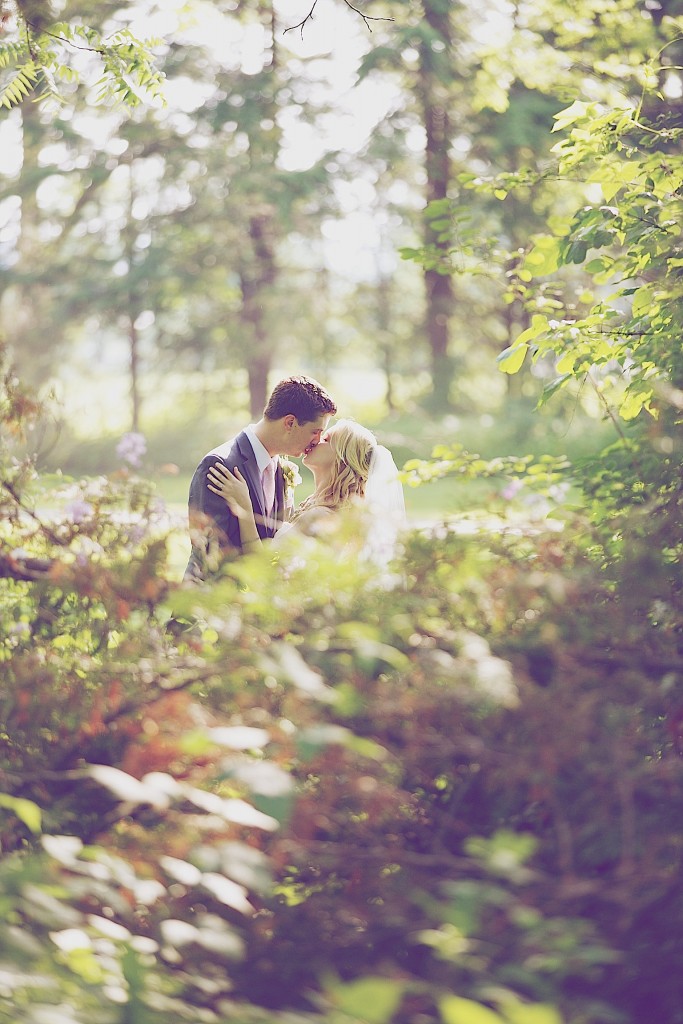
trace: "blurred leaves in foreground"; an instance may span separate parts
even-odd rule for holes
[[[445,527],[409,533],[390,573],[377,574],[359,558],[358,524],[351,521],[321,543],[310,538],[226,564],[221,578],[209,588],[182,589],[168,578],[164,518],[144,484],[128,471],[78,485],[43,514],[32,461],[21,448],[21,428],[36,409],[12,379],[3,413],[12,427],[2,453],[0,779],[0,906],[0,1019],[14,1024],[203,1022],[432,1023],[638,1024],[653,1014],[674,1024],[681,1019],[683,796],[683,663],[680,650],[681,590],[672,573],[671,492],[652,517],[623,510],[618,540],[603,529],[567,515],[563,530],[504,528],[466,535]]]

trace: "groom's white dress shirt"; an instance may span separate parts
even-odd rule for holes
[[[277,466],[277,457],[273,460],[255,433],[253,424],[244,429],[254,453],[260,477],[265,500],[264,506],[267,516],[272,513],[275,495],[275,473]],[[265,473],[268,468],[269,474]],[[270,480],[267,479],[270,473]]]

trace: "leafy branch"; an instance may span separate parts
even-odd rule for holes
[[[157,39],[140,40],[127,30],[120,30],[107,39],[90,26],[60,22],[51,25],[49,29],[23,18],[24,37],[0,44],[0,70],[17,66],[13,76],[0,93],[0,106],[10,109],[24,101],[36,88],[41,79],[45,87],[38,98],[50,95],[60,99],[54,80],[80,82],[80,74],[61,50],[77,50],[95,55],[103,66],[103,73],[97,84],[99,91],[96,102],[111,100],[134,108],[144,101],[141,92],[150,98],[163,100],[162,91],[165,76],[157,66],[152,48],[157,44]]]
[[[542,455],[538,460],[531,455],[500,456],[489,460],[484,459],[478,454],[467,451],[460,445],[439,445],[434,448],[431,459],[413,459],[405,463],[401,474],[405,483],[412,488],[453,474],[465,479],[501,478],[521,478],[525,484],[542,491],[562,481],[571,470],[571,465],[565,456]]]
[[[7,83],[0,94],[0,106],[10,109],[14,106],[20,104],[34,89],[39,78],[37,65],[30,60],[17,68],[13,78]]]

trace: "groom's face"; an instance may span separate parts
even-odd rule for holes
[[[326,429],[330,418],[330,415],[322,415],[315,420],[300,424],[293,415],[289,424],[290,417],[285,417],[285,425],[287,429],[287,437],[285,454],[293,456],[300,456],[309,452],[317,445]]]

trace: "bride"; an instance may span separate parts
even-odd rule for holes
[[[368,534],[365,547],[371,560],[386,563],[391,557],[398,531],[405,525],[405,506],[397,469],[390,451],[378,443],[371,431],[350,419],[341,419],[325,433],[318,444],[304,455],[303,462],[313,474],[315,485],[314,492],[294,510],[289,521],[282,526],[277,537],[292,529],[316,536],[325,522],[343,509],[361,505],[368,513]],[[257,529],[247,483],[237,468],[234,473],[220,463],[208,470],[208,488],[224,499],[239,522],[242,546],[247,550],[261,544]]]

